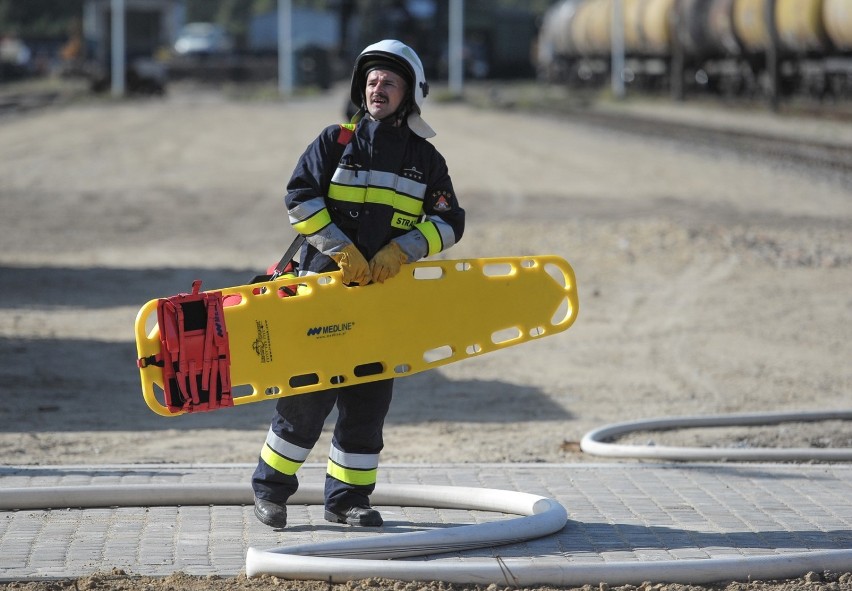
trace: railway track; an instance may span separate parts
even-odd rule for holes
[[[826,142],[806,138],[707,126],[622,113],[591,111],[581,111],[561,115],[581,124],[605,128],[636,135],[666,139],[723,150],[751,157],[758,157],[819,171],[834,171],[852,177],[852,146],[845,144]]]
[[[62,93],[55,91],[46,91],[44,92],[34,92],[20,93],[0,94],[0,116],[25,112],[46,107],[57,103],[62,97]]]

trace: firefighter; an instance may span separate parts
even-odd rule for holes
[[[355,60],[349,96],[358,110],[350,125],[330,125],[311,143],[300,158],[287,187],[286,204],[291,225],[306,239],[298,257],[301,275],[340,270],[343,283],[361,290],[393,279],[403,265],[446,250],[462,237],[465,215],[456,198],[445,160],[428,140],[436,134],[421,116],[421,108],[429,89],[420,59],[411,48],[397,40],[384,40],[367,47]],[[257,518],[268,526],[279,528],[286,526],[286,501],[298,488],[297,471],[319,439],[324,423],[336,404],[338,414],[329,453],[324,492],[326,521],[372,527],[382,526],[382,516],[369,503],[375,487],[385,418],[392,398],[392,378],[364,384],[344,385],[320,392],[280,398],[252,480]],[[410,310],[403,318],[387,318],[400,327],[399,338],[416,329],[417,309]]]

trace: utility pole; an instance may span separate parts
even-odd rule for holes
[[[764,15],[763,15],[768,36],[766,54],[766,66],[769,76],[769,83],[770,87],[768,101],[770,109],[774,112],[778,111],[780,98],[779,55],[779,38],[777,28],[775,22],[776,0],[767,0],[764,7]]]
[[[125,0],[111,0],[111,92],[114,97],[119,97],[124,96],[125,92],[126,47],[125,36]]]
[[[448,61],[448,82],[451,95],[457,98],[461,97],[463,93],[464,59],[463,53],[464,33],[464,0],[450,0],[449,7]]]
[[[622,0],[612,0],[613,4],[612,8],[611,31],[611,79],[612,91],[615,98],[620,99],[624,98],[625,94],[624,74],[625,58],[624,24]]]
[[[292,16],[292,0],[278,0],[278,9],[277,13],[278,21],[278,81],[279,93],[284,96],[288,96],[292,95],[294,86],[293,73]]]

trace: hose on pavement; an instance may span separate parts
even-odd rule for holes
[[[377,577],[408,581],[438,580],[450,583],[481,584],[500,583],[514,587],[541,584],[573,586],[602,582],[618,585],[647,580],[693,585],[728,580],[792,578],[810,571],[845,571],[852,562],[852,549],[845,549],[706,559],[588,563],[541,557],[449,560],[387,560],[498,546],[533,539],[561,531],[569,523],[565,508],[555,500],[522,492],[467,487],[380,484],[370,499],[375,505],[464,509],[508,513],[519,517],[471,525],[399,534],[390,534],[261,550],[249,548],[246,557],[246,576],[269,574],[286,578],[338,582]],[[683,461],[721,459],[789,461],[811,460],[852,461],[851,449],[794,449],[686,448],[662,446],[625,446],[606,441],[633,431],[716,426],[760,425],[794,421],[849,420],[852,410],[815,413],[778,413],[656,419],[609,425],[587,433],[580,444],[584,452],[598,455]],[[71,507],[206,505],[244,505],[254,503],[251,489],[243,484],[160,484],[156,485],[72,486],[0,489],[0,508],[8,510]],[[292,504],[323,504],[323,489],[319,486],[303,485],[288,501]]]

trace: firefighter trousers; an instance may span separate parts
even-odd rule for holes
[[[369,506],[369,496],[375,488],[379,454],[383,447],[382,430],[392,397],[393,379],[330,389],[324,391],[280,398],[252,480],[255,497],[282,504],[298,489],[297,472],[320,437],[324,423],[336,404],[337,417],[329,453],[325,483],[325,509],[341,513],[354,506]]]

